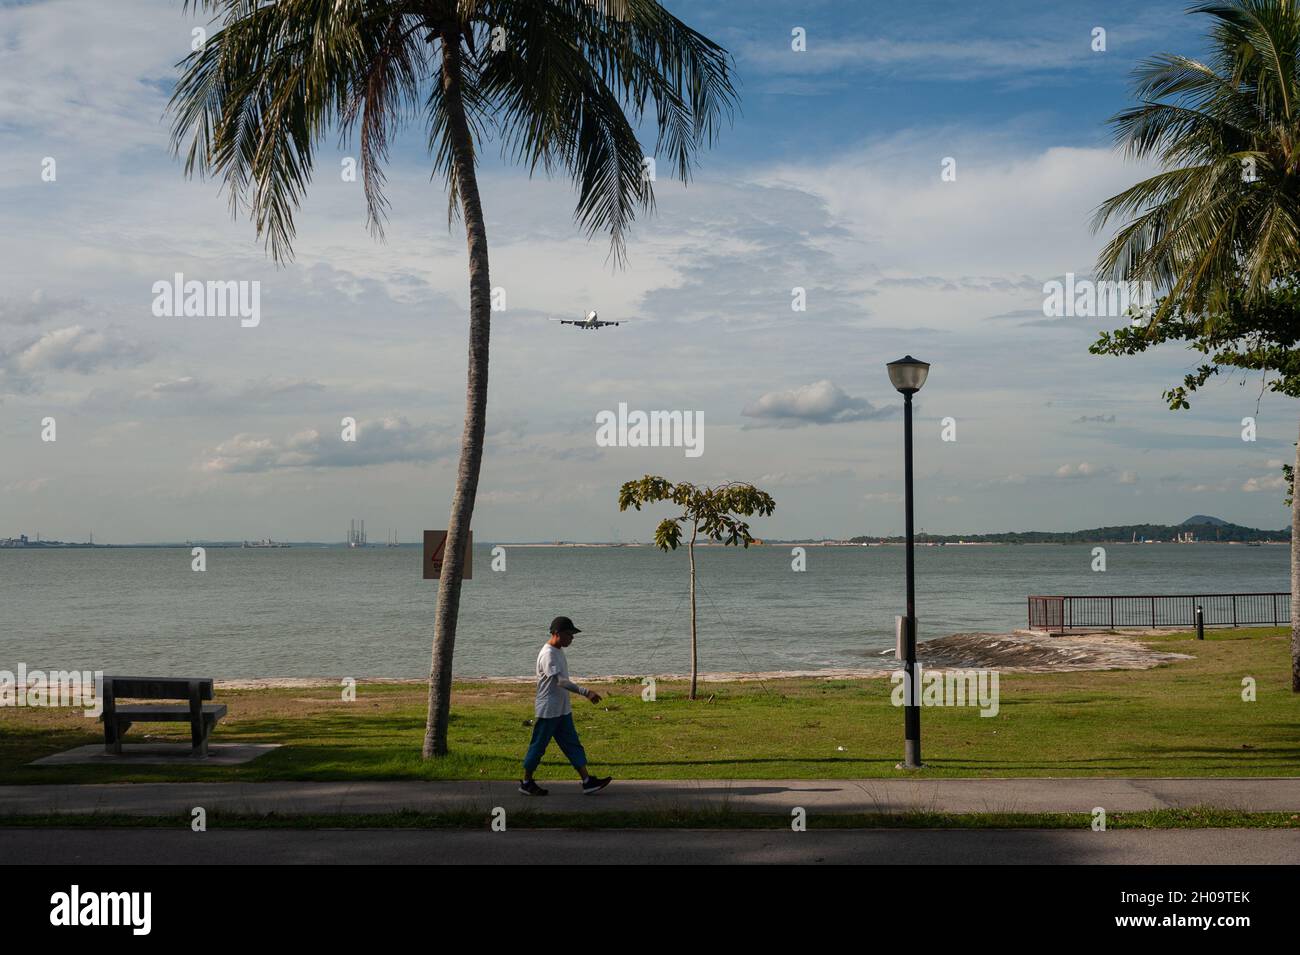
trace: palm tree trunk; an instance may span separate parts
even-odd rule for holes
[[[446,755],[454,651],[463,568],[463,546],[470,528],[479,478],[484,438],[488,383],[491,293],[486,232],[475,172],[474,148],[462,100],[460,32],[456,24],[448,24],[440,30],[442,53],[440,77],[448,118],[447,133],[452,155],[452,165],[467,236],[469,269],[470,321],[466,411],[456,484],[451,506],[437,601],[428,700],[428,712],[423,757]]]
[[[1291,676],[1293,692],[1300,693],[1300,492],[1300,452],[1300,442],[1298,442],[1292,477],[1292,491],[1291,585],[1291,647],[1292,669]]]
[[[696,581],[695,546],[697,535],[698,525],[693,525],[692,535],[688,548],[690,567],[690,598],[691,620],[691,675],[689,699],[693,701],[697,698],[697,676],[698,668],[697,645]]]

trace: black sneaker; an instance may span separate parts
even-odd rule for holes
[[[548,795],[548,790],[541,787],[532,780],[521,780],[519,784],[519,792],[526,795],[535,796],[544,796]]]
[[[612,777],[605,777],[603,778],[591,776],[582,782],[582,789],[584,794],[593,794],[607,787],[612,781]]]

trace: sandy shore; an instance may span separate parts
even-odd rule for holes
[[[1031,631],[956,634],[918,644],[918,656],[923,666],[935,669],[994,669],[1006,673],[1070,672],[1127,669],[1147,669],[1180,659],[1191,659],[1190,655],[1157,650],[1142,642],[1142,637],[1166,631],[1145,630],[1070,634],[1057,637]],[[891,651],[881,655],[878,667],[748,672],[713,672],[701,674],[700,681],[708,683],[797,678],[814,678],[830,680],[883,678],[895,669]],[[339,677],[217,680],[218,687],[234,689],[263,688],[306,688],[339,686]],[[532,684],[533,676],[495,677],[456,676],[457,681],[508,684]],[[413,685],[428,682],[421,678],[356,677],[357,681],[374,684]],[[586,682],[640,681],[646,674],[583,675]],[[688,679],[690,674],[662,673],[653,676],[662,681]]]

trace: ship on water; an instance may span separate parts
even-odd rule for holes
[[[348,535],[347,544],[349,548],[362,548],[368,546],[365,529],[364,519],[359,521],[359,527],[357,519],[353,519],[350,523],[350,527]]]
[[[241,543],[243,548],[287,548],[292,545],[282,542],[276,542],[268,537],[257,541],[251,541],[245,540]]]

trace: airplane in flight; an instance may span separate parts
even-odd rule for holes
[[[585,329],[597,329],[608,326],[618,326],[627,320],[617,321],[604,321],[598,320],[597,311],[593,310],[587,313],[585,319],[579,320],[549,319],[552,321],[558,321],[562,324],[572,325],[578,328]]]

